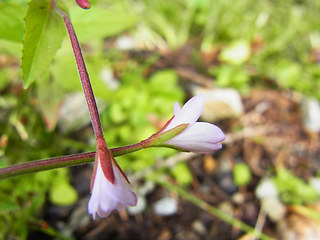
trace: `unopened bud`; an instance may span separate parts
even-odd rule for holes
[[[85,9],[89,9],[90,8],[90,4],[88,0],[76,0],[77,4],[82,8]]]

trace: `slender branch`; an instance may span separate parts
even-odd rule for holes
[[[75,58],[79,74],[84,92],[87,103],[91,118],[92,123],[96,138],[103,138],[103,133],[102,129],[98,110],[93,92],[90,81],[81,50],[76,34],[72,24],[68,16],[62,11],[56,5],[54,0],[51,1],[55,7],[57,12],[61,15],[63,19],[69,35]]]
[[[4,179],[7,178],[36,172],[64,167],[73,166],[84,164],[94,161],[95,151],[89,152],[69,155],[57,157],[41,160],[37,160],[25,163],[15,165],[3,168],[0,168],[0,179]],[[140,150],[146,147],[142,142],[134,144],[117,148],[109,149],[114,157],[120,156]]]
[[[37,160],[25,163],[15,165],[4,168],[0,168],[0,179],[2,179],[35,172],[53,169],[62,167],[73,166],[88,163],[93,161],[95,156],[95,152],[88,152],[86,153],[82,153],[64,156],[41,160]],[[161,133],[162,129],[148,138],[138,143],[134,144],[111,149],[110,150],[114,158],[115,157],[127,154],[141,150],[146,148],[155,147],[161,147],[172,148],[181,151],[186,151],[172,145],[162,144],[166,141],[174,137],[183,131],[187,126],[187,124],[181,124],[170,130]]]
[[[58,168],[69,166],[73,166],[88,163],[94,160],[95,152],[89,152],[87,153],[83,153],[64,156],[46,159],[44,160],[38,160],[20,164],[14,165],[0,169],[0,179],[4,179],[7,178],[21,175],[25,174],[34,173],[40,171],[48,170]]]

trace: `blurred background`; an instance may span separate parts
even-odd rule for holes
[[[320,185],[319,169],[320,93],[320,0],[255,1],[251,0],[234,1],[230,0],[123,0],[119,1],[91,0],[91,10],[80,9],[73,0],[64,0],[80,42],[98,104],[106,140],[109,147],[117,147],[141,141],[157,131],[173,115],[173,105],[177,100],[181,105],[196,94],[205,94],[206,104],[200,120],[216,124],[227,134],[223,149],[212,155],[197,155],[166,149],[149,149],[117,158],[118,162],[126,173],[139,198],[138,206],[121,213],[115,212],[106,219],[93,221],[87,211],[89,195],[92,164],[49,171],[2,180],[0,184],[0,239],[155,239],[159,240],[180,239],[254,239],[251,234],[240,230],[223,216],[231,216],[274,239],[320,239],[320,207],[319,203]],[[95,139],[67,33],[53,61],[41,78],[24,90],[21,75],[20,62],[27,0],[0,0],[0,167],[57,156],[95,150]]]

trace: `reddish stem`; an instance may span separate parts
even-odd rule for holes
[[[76,62],[82,85],[87,103],[90,114],[93,127],[95,134],[97,139],[103,138],[103,133],[100,120],[99,114],[94,95],[91,85],[89,77],[85,64],[82,54],[81,50],[76,34],[69,17],[56,6],[57,12],[62,16],[70,38],[71,43],[75,57]]]

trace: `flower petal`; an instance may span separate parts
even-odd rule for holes
[[[137,198],[135,194],[127,182],[113,162],[112,163],[113,170],[115,178],[113,183],[106,179],[104,175],[99,161],[97,165],[97,169],[92,191],[92,194],[88,204],[88,211],[93,217],[94,220],[97,214],[101,217],[106,217],[115,209],[120,210],[118,211],[124,210],[126,206],[135,206],[137,203]]]
[[[169,130],[181,124],[187,123],[192,124],[193,124],[197,121],[201,114],[204,105],[205,99],[203,95],[199,95],[190,99],[174,117],[170,123],[164,131],[165,131]],[[177,108],[176,104],[174,107],[174,112],[176,112]]]
[[[181,111],[181,107],[178,102],[175,102],[174,107],[174,116],[175,116]]]
[[[165,142],[165,144],[173,145],[191,152],[203,153],[212,152],[220,149],[223,146],[219,143],[225,139],[225,136],[221,129],[214,125],[209,123],[203,122],[198,122],[188,128],[175,137]]]
[[[135,206],[137,203],[137,197],[134,192],[131,188],[129,184],[126,180],[122,175],[113,162],[113,167],[115,178],[115,185],[118,185],[122,187],[118,187],[113,190],[113,197],[117,199],[121,203],[128,206]]]
[[[92,191],[92,194],[88,204],[88,211],[93,217],[93,219],[95,219],[97,212],[100,217],[105,217],[109,215],[114,208],[116,204],[113,200],[110,199],[108,195],[110,188],[112,188],[112,183],[107,180],[104,176],[100,163],[98,161],[95,178]]]

